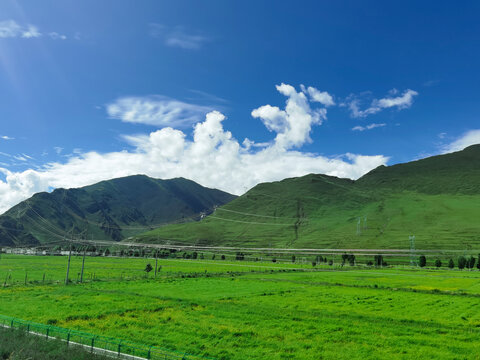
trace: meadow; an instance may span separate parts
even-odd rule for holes
[[[132,341],[219,359],[379,359],[473,359],[480,358],[479,327],[480,271],[470,271],[405,268],[369,269],[360,267],[326,268],[305,271],[297,264],[247,263],[204,260],[160,260],[162,271],[157,278],[116,279],[113,275],[108,282],[100,280],[66,286],[61,284],[20,284],[0,288],[0,314]],[[133,267],[142,269],[147,259],[87,258],[91,265],[94,260],[108,272],[119,271]],[[4,267],[7,261],[24,262],[21,266],[48,267],[53,271],[52,257],[3,256],[0,262]],[[66,257],[58,257],[64,266]],[[64,267],[58,267],[58,273],[63,274]]]

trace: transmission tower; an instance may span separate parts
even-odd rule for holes
[[[417,265],[416,261],[415,250],[415,237],[414,235],[410,235],[409,237],[410,245],[410,264],[411,266],[415,266]]]

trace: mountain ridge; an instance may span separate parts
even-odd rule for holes
[[[156,238],[215,245],[278,247],[353,248],[405,248],[409,246],[408,235],[416,235],[418,244],[425,248],[463,248],[480,245],[480,145],[473,145],[461,151],[390,166],[380,166],[355,181],[319,174],[310,174],[302,177],[285,179],[277,182],[259,184],[231,202],[217,209],[215,213],[195,224],[173,225],[141,234],[136,240],[142,242],[156,242]]]
[[[0,244],[5,245],[40,244],[53,239],[60,240],[70,231],[77,234],[86,230],[89,235],[97,239],[118,241],[158,224],[176,221],[189,221],[199,218],[201,212],[209,212],[216,205],[221,205],[235,198],[235,196],[216,189],[209,189],[183,177],[165,180],[151,178],[145,175],[134,175],[99,182],[85,187],[68,189],[56,189],[50,193],[41,192],[18,204],[0,216]]]

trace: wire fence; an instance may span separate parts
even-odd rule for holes
[[[41,324],[8,316],[0,315],[0,326],[7,328],[18,329],[34,335],[44,337],[46,340],[51,339],[56,339],[65,342],[67,346],[80,346],[93,353],[101,354],[110,357],[115,358],[137,360],[147,359],[156,360],[176,360],[180,359],[185,360],[212,359],[160,348],[158,347],[139,344],[124,340],[92,334],[76,330],[61,328],[56,326]]]

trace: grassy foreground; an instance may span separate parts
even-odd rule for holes
[[[342,271],[309,271],[218,273],[194,277],[170,276],[132,281],[103,281],[65,287],[61,285],[14,286],[0,289],[0,313],[42,323],[66,327],[220,359],[431,359],[479,359],[480,345],[478,341],[480,322],[480,272],[451,270],[381,269],[365,270],[350,268]],[[184,262],[182,266],[198,267],[200,263],[208,269],[217,266],[206,261]]]
[[[46,340],[37,336],[27,334],[23,331],[0,328],[0,359],[19,360],[86,360],[90,359],[94,360],[109,359],[104,356],[93,354],[81,348],[72,346],[67,349],[64,342],[53,340]]]

